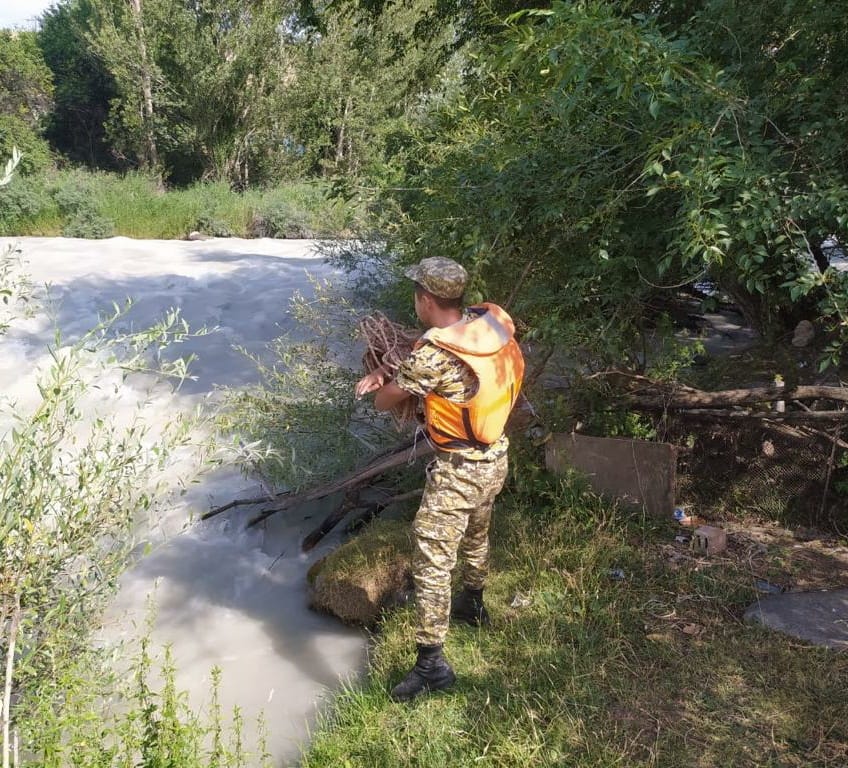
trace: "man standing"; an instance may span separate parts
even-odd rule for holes
[[[423,399],[426,435],[436,450],[436,457],[427,467],[425,489],[414,523],[413,573],[417,605],[416,640],[419,654],[415,666],[391,692],[393,700],[408,701],[423,693],[448,688],[456,678],[442,651],[450,618],[480,627],[490,621],[482,597],[489,559],[488,534],[493,504],[506,479],[508,441],[502,430],[518,395],[524,371],[523,357],[514,336],[514,324],[504,309],[488,303],[463,309],[463,296],[468,275],[463,267],[449,258],[431,257],[408,269],[404,274],[415,282],[415,312],[426,330],[407,359],[402,362],[393,381],[383,367],[363,377],[356,386],[357,397],[374,391],[377,410],[388,410],[412,395]],[[451,603],[451,575],[459,552],[465,561],[462,592]]]

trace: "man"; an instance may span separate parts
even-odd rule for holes
[[[386,411],[413,395],[423,400],[426,435],[436,450],[436,457],[427,467],[425,488],[413,527],[415,542],[413,569],[417,606],[416,641],[419,653],[415,666],[391,692],[393,700],[408,701],[424,693],[449,687],[456,678],[442,651],[450,617],[477,626],[488,624],[489,618],[482,598],[489,557],[488,533],[493,503],[506,478],[508,441],[502,430],[518,395],[524,370],[523,357],[514,336],[514,325],[505,311],[492,303],[463,309],[463,296],[468,274],[462,266],[448,258],[432,256],[409,268],[405,275],[415,282],[415,312],[427,329],[408,358],[401,363],[393,381],[382,367],[362,378],[356,385],[356,396],[376,391],[375,408]],[[463,589],[451,605],[451,575],[459,552],[464,558]]]

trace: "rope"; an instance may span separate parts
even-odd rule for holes
[[[381,312],[376,312],[360,320],[359,329],[366,342],[367,348],[363,358],[363,364],[367,374],[382,366],[394,376],[400,363],[410,354],[421,334],[391,321]],[[396,425],[400,430],[405,424],[415,421],[416,413],[416,399],[410,398],[391,409],[390,413]]]

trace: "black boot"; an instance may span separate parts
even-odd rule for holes
[[[417,662],[413,668],[399,684],[392,689],[390,696],[394,701],[409,701],[422,694],[438,690],[446,689],[454,683],[456,678],[452,669],[442,654],[442,645],[435,645],[431,646],[419,645]]]
[[[470,589],[466,587],[457,595],[453,598],[451,608],[451,619],[474,626],[488,626],[490,622],[489,614],[483,602],[483,589]]]

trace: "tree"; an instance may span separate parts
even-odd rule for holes
[[[502,36],[490,39],[464,74],[463,89],[421,120],[403,180],[379,199],[384,210],[397,212],[387,219],[394,252],[409,260],[433,253],[450,254],[471,267],[476,287],[504,300],[513,291],[515,274],[527,268],[521,312],[540,332],[561,337],[570,328],[572,344],[591,351],[603,338],[607,360],[639,359],[637,333],[653,296],[708,275],[719,282],[739,302],[756,328],[766,334],[781,331],[813,297],[820,312],[841,327],[844,275],[815,272],[815,249],[848,220],[844,142],[830,116],[841,117],[842,56],[846,25],[834,12],[814,21],[815,8],[793,21],[794,4],[769,4],[751,63],[733,69],[719,54],[724,33],[696,35],[697,25],[728,19],[742,28],[748,11],[717,0],[693,20],[687,38],[673,36],[650,15],[631,15],[610,2],[553,3],[550,9],[512,15]],[[780,41],[799,46],[798,57],[777,68],[770,60],[784,49]],[[797,114],[790,94],[798,90],[809,116]]]
[[[143,12],[149,5],[155,5],[158,0],[152,0],[143,7],[140,0],[97,0],[92,2],[87,39],[92,50],[102,61],[114,80],[117,96],[112,100],[107,131],[115,148],[128,159],[136,162],[140,168],[160,177],[162,173],[157,142],[158,105],[154,99],[154,87],[158,88],[163,78],[149,52],[150,45]]]
[[[101,60],[92,51],[85,37],[93,10],[88,0],[72,0],[52,7],[45,12],[37,38],[46,63],[51,70],[55,89],[54,107],[46,121],[45,136],[56,149],[73,161],[85,163],[93,167],[114,167],[115,159],[109,152],[105,126],[108,117],[110,101],[117,96],[115,82]]]
[[[247,5],[233,0],[214,0],[205,4],[173,0],[135,0],[129,5],[119,0],[90,0],[92,11],[88,24],[87,40],[114,79],[117,93],[111,104],[107,132],[116,149],[143,168],[163,170],[171,181],[182,183],[201,178],[225,180],[240,188],[264,175],[284,142],[280,118],[275,112],[275,98],[290,77],[286,47],[286,24],[292,13],[288,0],[257,0]]]
[[[47,67],[37,45],[34,33],[0,31],[0,156],[8,157],[16,145],[24,155],[19,169],[26,174],[44,168],[50,160],[48,147],[40,135],[41,126],[52,105],[53,87],[50,71]]]

